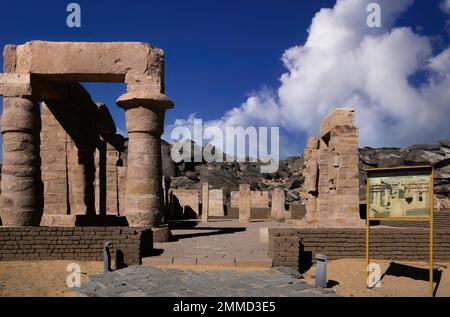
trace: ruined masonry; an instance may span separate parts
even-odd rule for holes
[[[337,108],[322,120],[320,127],[320,138],[309,137],[304,153],[305,165],[304,169],[305,181],[304,187],[306,202],[306,217],[298,224],[302,226],[335,227],[352,227],[363,226],[364,222],[360,220],[359,207],[359,188],[358,165],[359,158],[358,149],[358,129],[355,125],[355,109]]]
[[[54,226],[73,226],[84,219],[88,220],[100,216],[125,216],[130,227],[158,227],[163,217],[163,200],[161,166],[161,135],[163,131],[165,111],[173,107],[173,103],[164,95],[164,60],[163,51],[148,44],[132,42],[100,43],[32,41],[20,46],[7,45],[4,50],[4,73],[0,75],[0,94],[4,99],[1,120],[1,131],[3,135],[3,160],[0,209],[1,225],[6,226],[49,225]],[[117,103],[125,112],[129,137],[127,163],[121,159],[124,143],[123,137],[118,135],[107,106],[94,103],[87,92],[78,82],[124,82],[127,86],[127,92],[118,98]],[[39,110],[39,102],[42,107],[42,115]]]

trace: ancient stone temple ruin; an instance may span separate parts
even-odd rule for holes
[[[305,165],[304,170],[305,182],[304,187],[306,202],[306,214],[301,223],[306,226],[346,226],[351,227],[363,225],[359,211],[359,180],[358,163],[359,159],[358,148],[358,129],[355,125],[355,109],[337,108],[322,120],[320,127],[320,137],[309,137],[304,152]]]
[[[0,75],[0,94],[3,98],[3,111],[1,119],[1,131],[3,135],[3,163],[2,172],[0,217],[2,226],[50,225],[55,226],[74,226],[80,221],[92,220],[102,216],[125,216],[129,227],[158,227],[163,216],[163,200],[161,166],[161,135],[163,131],[165,111],[173,107],[173,103],[164,95],[164,60],[163,51],[148,44],[131,42],[103,43],[86,43],[33,41],[20,46],[6,45],[4,52],[4,73]],[[92,101],[90,95],[79,82],[124,82],[127,86],[127,92],[118,98],[117,103],[125,112],[129,138],[126,168],[121,157],[125,139],[117,133],[114,123],[106,106]],[[42,108],[42,115],[39,110],[39,102]]]

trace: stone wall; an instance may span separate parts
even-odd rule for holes
[[[252,191],[251,190],[250,195],[251,208],[268,208],[270,200],[269,195],[269,191]]]
[[[445,209],[441,210],[435,210],[433,215],[434,221],[434,228],[439,229],[450,229],[450,209]],[[410,227],[429,228],[429,222],[407,221],[379,221],[380,225],[395,227]]]
[[[224,204],[223,189],[210,189],[209,192],[209,206],[208,204],[209,210],[209,216],[217,217],[221,217],[224,216]]]
[[[199,189],[171,189],[171,204],[171,217],[174,218],[180,217],[189,218],[197,218],[199,214]]]
[[[269,196],[270,192],[268,191],[250,191],[250,200],[251,208],[269,208],[270,197]],[[231,191],[231,208],[239,208],[239,191]]]
[[[365,229],[353,228],[342,229],[334,228],[314,228],[308,229],[286,228],[274,228],[269,230],[269,256],[273,259],[273,266],[284,266],[299,269],[307,262],[314,259],[316,253],[324,254],[331,260],[349,258],[356,259],[365,257]],[[427,229],[415,228],[372,228],[370,250],[372,259],[401,260],[423,260],[428,261],[429,251],[429,233]],[[434,259],[442,261],[450,260],[450,229],[439,229],[434,231]]]
[[[239,191],[231,191],[230,194],[230,207],[233,208],[239,208]]]
[[[141,264],[142,257],[149,254],[152,249],[152,231],[149,229],[142,229],[122,227],[5,227],[0,227],[0,261],[15,260],[63,260],[86,261],[103,261],[103,246],[106,241],[112,242],[110,248],[112,261],[119,267],[126,265],[132,265]]]

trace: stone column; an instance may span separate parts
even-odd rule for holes
[[[240,184],[239,199],[239,222],[242,223],[248,223],[250,220],[250,208],[251,204],[250,195],[250,185],[248,184]]]
[[[42,214],[42,184],[40,170],[39,141],[40,119],[38,102],[33,98],[31,92],[31,84],[29,75],[3,74],[0,78],[0,95],[4,96],[3,103],[3,112],[1,118],[1,131],[3,135],[3,163],[2,170],[0,214],[2,225],[7,226],[20,226],[39,225]]]
[[[209,184],[207,183],[202,183],[202,218],[201,216],[202,222],[208,222],[209,212]]]
[[[278,219],[284,219],[288,217],[288,212],[285,211],[285,194],[284,190],[280,188],[277,188],[273,190],[272,194],[272,198],[271,213],[273,218]]]
[[[71,215],[88,215],[92,216],[96,214],[95,209],[95,189],[94,184],[95,178],[94,149],[77,149],[73,143],[70,155],[71,157],[69,164],[69,184],[71,197],[70,205]]]
[[[121,96],[116,103],[126,111],[126,124],[129,136],[128,151],[128,159],[126,187],[125,210],[124,214],[127,218],[128,222],[131,227],[157,227],[160,223],[163,213],[162,202],[162,183],[161,142],[160,138],[163,132],[165,110],[173,107],[173,103],[163,94],[149,91],[133,91]]]

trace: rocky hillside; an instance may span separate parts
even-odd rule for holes
[[[382,168],[387,167],[406,166],[431,165],[435,167],[434,189],[438,202],[442,204],[444,208],[450,208],[449,202],[450,196],[450,141],[446,140],[441,140],[436,144],[432,145],[422,144],[415,145],[405,148],[363,148],[359,150],[360,154],[360,196],[361,200],[365,200],[365,190],[364,190],[366,175],[364,171],[368,168],[372,168],[377,167]]]
[[[172,146],[163,140],[162,149],[163,174],[167,176],[171,177],[171,188],[198,188],[199,182],[207,182],[214,188],[221,188],[225,189],[225,193],[232,191],[239,190],[239,183],[249,183],[252,190],[271,190],[276,187],[284,187],[288,195],[288,201],[299,201],[299,196],[296,190],[302,186],[303,182],[302,170],[303,168],[303,157],[291,157],[281,161],[277,173],[265,174],[260,173],[260,162],[254,162],[235,162],[193,162],[193,154],[188,161],[175,164],[172,160],[170,155]],[[192,144],[192,149],[191,153],[194,153],[195,144]]]
[[[304,179],[302,174],[303,166],[303,160],[301,156],[288,158],[280,161],[280,167],[277,173],[269,174],[260,174],[259,169],[259,163],[245,162],[239,163],[235,162],[229,163],[183,162],[175,164],[170,157],[171,145],[164,141],[162,145],[163,160],[163,171],[164,175],[171,177],[171,188],[198,188],[199,181],[207,181],[215,188],[223,188],[227,191],[238,190],[239,183],[243,182],[251,184],[252,190],[270,190],[276,187],[285,188],[288,203],[301,202],[299,193],[303,184]],[[360,201],[365,202],[365,184],[366,174],[366,168],[426,165],[433,165],[435,169],[435,195],[446,205],[450,198],[450,141],[442,140],[438,144],[430,145],[421,144],[411,146],[407,148],[360,148]],[[192,144],[192,148],[197,145]]]

